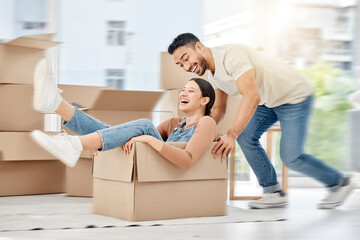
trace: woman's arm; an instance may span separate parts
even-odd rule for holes
[[[126,156],[127,155],[130,153],[134,142],[143,142],[148,144],[158,152],[160,152],[163,147],[164,143],[164,142],[152,136],[148,135],[143,135],[135,137],[134,137],[130,139],[127,143],[121,146]]]
[[[208,116],[201,118],[197,124],[195,130],[194,134],[184,149],[180,149],[171,145],[164,143],[162,148],[159,153],[173,163],[178,166],[186,169],[190,168],[196,161],[198,161],[205,152],[208,151],[212,143],[216,138],[217,129],[215,120]]]
[[[141,142],[148,143],[152,147],[164,157],[179,167],[187,169],[191,167],[196,161],[200,159],[203,154],[209,149],[212,143],[216,138],[217,131],[216,124],[215,120],[208,116],[201,118],[197,124],[194,133],[192,137],[184,149],[177,148],[148,135],[144,135],[132,138],[125,144],[122,147],[126,155],[129,154],[131,149],[134,142]]]

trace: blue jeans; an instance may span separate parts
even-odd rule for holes
[[[140,119],[121,124],[115,126],[111,126],[90,116],[76,108],[75,107],[75,112],[69,121],[63,123],[64,126],[74,132],[80,135],[84,135],[96,132],[100,134],[102,140],[103,148],[98,151],[106,151],[123,145],[133,137],[144,135],[149,135],[163,141],[161,136],[157,129],[149,119]],[[194,133],[195,129],[195,124],[185,129],[175,128],[167,140],[167,142],[188,142]],[[183,120],[178,125],[180,126],[187,121]]]
[[[238,136],[237,141],[241,148],[249,164],[256,175],[259,183],[263,188],[264,193],[269,193],[282,190],[278,182],[275,170],[261,144],[259,140],[262,134],[266,132],[273,124],[279,120],[282,132],[280,143],[280,157],[283,163],[289,168],[316,179],[334,191],[343,180],[341,173],[335,170],[320,160],[310,155],[304,153],[304,145],[306,137],[309,119],[312,107],[313,97],[309,96],[305,101],[297,104],[286,104],[273,108],[269,108],[263,105],[257,107],[257,109],[249,123],[242,133]]]
[[[80,135],[84,135],[89,134],[94,132],[98,132],[102,138],[103,148],[99,150],[102,151],[109,150],[123,145],[133,137],[144,135],[150,135],[162,141],[163,140],[160,134],[157,129],[150,120],[146,119],[140,119],[121,124],[115,126],[111,126],[92,117],[76,108],[74,114],[68,122],[64,122],[63,125],[67,128],[76,133]]]

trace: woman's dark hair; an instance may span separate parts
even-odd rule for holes
[[[189,80],[191,81],[195,81],[200,88],[200,89],[202,93],[202,97],[209,97],[210,100],[209,101],[206,106],[204,115],[207,116],[207,115],[210,116],[211,110],[215,101],[215,92],[211,84],[207,81],[201,78],[193,78]]]
[[[173,54],[176,49],[182,46],[186,46],[184,45],[190,46],[193,48],[195,48],[195,44],[200,41],[194,34],[190,33],[185,33],[178,35],[169,46],[168,48],[168,52],[171,56]]]

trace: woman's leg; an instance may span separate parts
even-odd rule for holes
[[[142,135],[149,135],[163,141],[161,136],[157,129],[151,121],[147,119],[140,119],[132,121],[126,123],[99,130],[95,133],[80,137],[82,143],[85,150],[89,146],[91,147],[96,146],[99,150],[103,151],[112,149],[121,146],[134,137]],[[99,137],[101,140],[101,147],[99,141]]]
[[[75,110],[75,107],[70,104],[64,100],[62,99],[60,104],[56,110],[54,111],[60,116],[61,116],[64,121],[68,122],[74,114]]]
[[[85,135],[90,134],[102,129],[108,128],[111,126],[107,124],[97,119],[96,119],[80,110],[77,108],[72,106],[65,102],[64,102],[63,106],[59,109],[59,113],[60,113],[67,118],[64,118],[63,126],[79,135]],[[71,116],[71,108],[73,108],[73,112]]]
[[[92,133],[81,136],[79,136],[83,150],[103,150],[101,151],[112,149],[121,146],[134,137],[142,135],[149,135],[163,141],[162,137],[153,124],[150,120],[146,119],[140,119],[132,121],[126,123],[102,129]]]

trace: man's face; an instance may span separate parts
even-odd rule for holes
[[[176,49],[173,54],[174,59],[176,64],[188,72],[193,72],[200,76],[201,76],[205,73],[207,66],[205,58],[204,58],[198,50],[188,46],[181,46]]]

